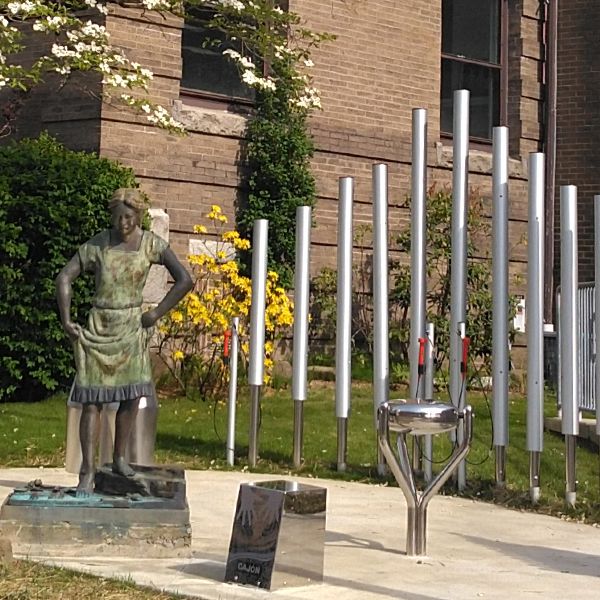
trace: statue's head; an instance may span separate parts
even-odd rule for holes
[[[114,193],[109,202],[109,208],[111,212],[111,219],[112,227],[117,230],[122,234],[126,236],[133,232],[136,227],[141,225],[142,217],[146,207],[146,203],[143,194],[139,189],[133,188],[119,188]]]

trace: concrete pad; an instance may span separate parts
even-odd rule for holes
[[[406,508],[402,494],[398,488],[323,480],[292,478],[302,482],[328,488],[327,528],[324,584],[282,589],[271,592],[222,583],[239,483],[283,477],[259,474],[207,471],[187,471],[186,475],[192,527],[192,558],[182,559],[109,558],[91,556],[43,561],[103,576],[130,578],[138,583],[209,600],[265,599],[265,594],[281,599],[316,600],[372,600],[384,598],[398,598],[407,600],[466,599],[597,599],[600,587],[600,531],[596,527],[563,521],[557,518],[515,511],[492,505],[451,497],[435,497],[429,507],[428,557],[408,558],[404,553],[405,544]],[[47,484],[73,485],[77,477],[57,469],[0,469],[0,500],[15,486],[39,477]]]

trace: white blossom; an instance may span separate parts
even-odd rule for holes
[[[24,2],[11,2],[7,4],[7,9],[12,15],[17,16],[26,17],[33,14],[41,8],[42,4],[40,1],[27,0]]]
[[[54,16],[47,16],[41,19],[36,19],[31,27],[35,31],[59,31],[61,27],[67,24],[69,20],[68,18],[60,15]]]
[[[219,4],[224,7],[227,8],[231,8],[237,11],[241,11],[245,9],[246,8],[244,4],[244,3],[239,0],[218,0]]]
[[[232,49],[227,49],[223,51],[223,55],[229,56],[232,59],[240,64],[243,68],[248,69],[254,69],[255,65],[251,59],[243,56],[238,52]]]
[[[177,2],[170,0],[143,0],[142,4],[147,10],[166,11],[171,10],[177,6]]]

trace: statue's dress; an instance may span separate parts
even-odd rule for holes
[[[81,246],[77,253],[82,271],[95,272],[96,290],[88,320],[88,325],[73,344],[77,371],[70,401],[86,404],[118,402],[153,395],[153,386],[148,345],[152,330],[143,328],[141,324],[142,306],[142,291],[152,264],[162,264],[162,256],[169,244],[150,231],[143,231],[139,247],[136,251],[118,250],[110,247],[110,230],[100,233]]]

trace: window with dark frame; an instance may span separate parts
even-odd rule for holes
[[[503,71],[505,60],[503,60],[503,10],[504,0],[442,0],[442,46],[441,69],[441,133],[452,134],[453,120],[453,92],[458,89],[468,89],[470,93],[470,136],[481,141],[491,141],[493,127],[499,125],[504,118],[503,101],[504,90]]]
[[[240,43],[236,44],[226,40],[224,34],[208,28],[207,24],[214,14],[211,9],[195,7],[187,12],[184,27],[182,33],[182,67],[181,90],[182,95],[195,96],[202,96],[209,99],[235,101],[246,103],[254,101],[254,90],[241,81],[240,75],[237,67],[230,59],[223,55],[223,50],[230,48],[243,53],[243,49]],[[222,44],[214,45],[208,43],[209,40],[220,40]]]
[[[229,48],[245,54],[243,44],[226,39],[225,35],[207,26],[207,24],[214,15],[214,9],[195,6],[186,8],[186,17],[182,34],[182,63],[181,94],[188,97],[194,96],[210,100],[233,102],[235,104],[253,104],[256,91],[241,81],[238,68],[228,57],[223,55],[223,51]],[[274,4],[285,11],[289,11],[289,0],[273,0]],[[209,41],[220,41],[221,43],[213,44]]]

